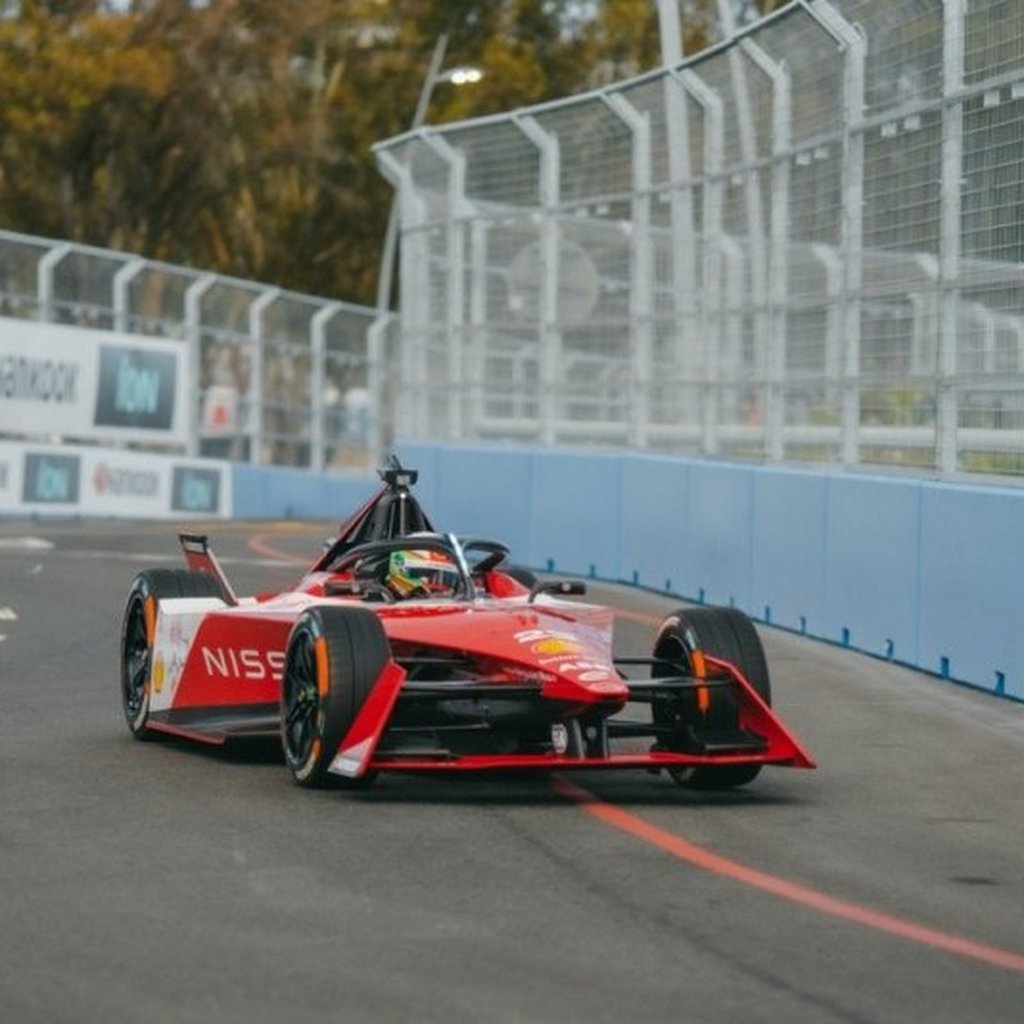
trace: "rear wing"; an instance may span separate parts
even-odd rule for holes
[[[182,533],[179,537],[187,566],[191,570],[201,572],[211,577],[216,583],[223,599],[229,605],[238,605],[238,599],[215,556],[209,546],[207,536]]]

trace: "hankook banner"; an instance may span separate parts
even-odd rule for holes
[[[187,347],[183,343],[98,330],[0,317],[0,433],[22,436],[41,436],[90,440],[157,441],[185,445],[187,441]]]
[[[208,460],[195,460],[87,446],[53,446],[0,442],[0,513],[84,515],[89,516],[172,519],[229,517],[232,513],[230,463]]]

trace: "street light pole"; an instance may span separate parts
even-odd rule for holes
[[[392,197],[379,272],[376,305],[378,315],[382,315],[390,309],[394,278],[399,221],[398,212],[398,195]],[[419,96],[413,117],[410,130],[414,131],[422,125],[426,117],[433,91],[439,79],[448,43],[448,33],[443,33],[437,38],[428,68]]]
[[[662,64],[667,67],[676,67],[682,60],[682,37],[679,4],[679,0],[656,0],[658,10],[660,43],[662,56]]]

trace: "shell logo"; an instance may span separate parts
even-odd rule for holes
[[[154,690],[157,694],[161,693],[163,687],[165,676],[165,667],[162,655],[158,655],[153,667],[152,680]]]
[[[559,655],[575,655],[583,652],[583,648],[575,642],[555,637],[551,637],[536,642],[531,646],[531,650],[538,655],[550,656]]]

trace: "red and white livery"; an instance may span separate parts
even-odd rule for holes
[[[237,598],[203,536],[181,535],[187,569],[150,569],[137,575],[128,597],[122,635],[121,693],[128,726],[139,739],[165,732],[219,745],[232,737],[279,735],[292,777],[302,786],[368,782],[381,772],[444,772],[613,768],[665,769],[680,784],[716,789],[746,784],[766,765],[813,767],[812,760],[772,711],[768,670],[758,635],[746,616],[731,608],[681,608],[664,620],[650,653],[622,659],[612,652],[612,611],[578,600],[585,588],[579,581],[541,581],[508,563],[509,550],[499,542],[436,532],[410,491],[417,475],[395,463],[382,473],[383,488],[345,523],[334,541],[289,592]]]

